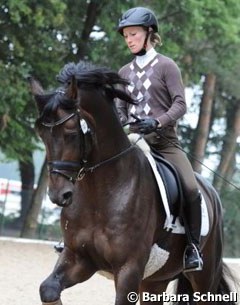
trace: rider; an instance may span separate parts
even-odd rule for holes
[[[180,70],[173,60],[155,51],[156,44],[161,43],[161,39],[158,33],[158,23],[156,17],[152,11],[143,7],[135,7],[125,12],[119,21],[118,27],[118,31],[124,38],[127,45],[131,52],[135,56],[133,60],[121,68],[119,72],[120,76],[128,80],[130,84],[126,89],[138,103],[130,106],[123,101],[117,101],[117,107],[120,119],[122,123],[131,122],[129,131],[142,133],[149,144],[160,154],[175,166],[182,182],[184,196],[187,200],[185,209],[188,227],[190,232],[191,240],[186,247],[184,255],[184,268],[186,272],[189,271],[202,270],[203,264],[199,248],[200,240],[201,218],[201,199],[192,167],[186,155],[181,149],[179,141],[176,132],[177,120],[185,114],[186,110],[186,106],[183,83]],[[132,114],[141,119],[134,122],[131,116]]]

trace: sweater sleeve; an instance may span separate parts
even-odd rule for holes
[[[171,106],[166,113],[162,114],[158,119],[162,126],[165,126],[172,123],[173,122],[175,122],[180,118],[186,113],[186,105],[184,89],[182,78],[180,70],[174,61],[171,60],[165,67],[164,76],[167,89],[172,102]]]
[[[121,122],[121,124],[125,124],[128,120],[128,108],[129,106],[126,101],[120,100],[121,99],[116,99],[116,106],[118,115]],[[122,78],[124,78],[123,67],[118,73]],[[121,89],[124,90],[125,90],[124,86],[121,86]]]
[[[121,124],[125,124],[128,120],[128,106],[126,102],[122,100],[118,99],[116,99],[116,106],[118,115],[121,122]]]

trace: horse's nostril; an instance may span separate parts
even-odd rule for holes
[[[72,192],[70,191],[63,194],[64,201],[65,200],[66,200],[72,197]]]
[[[72,202],[72,192],[70,191],[66,192],[61,196],[63,196],[63,200],[62,200],[61,204],[59,204],[60,206],[65,207],[69,206]]]

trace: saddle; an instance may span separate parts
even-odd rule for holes
[[[184,202],[185,202],[183,194],[182,184],[177,171],[173,165],[151,147],[147,143],[139,134],[133,134],[128,135],[130,142],[134,145],[138,146],[143,152],[148,160],[151,167],[155,176],[156,181],[158,185],[160,193],[162,197],[163,207],[165,211],[166,215],[166,220],[164,225],[164,229],[169,230],[173,233],[178,234],[185,234],[186,232],[184,225]],[[206,202],[204,196],[202,196],[202,222],[201,235],[206,236],[209,231],[209,220],[207,207]],[[197,180],[201,180],[200,179],[197,174],[196,176]]]
[[[167,230],[172,229],[172,226],[175,222],[177,217],[183,215],[183,193],[179,176],[176,170],[172,164],[165,159],[151,147],[148,144],[139,134],[132,133],[132,134],[127,135],[131,143],[138,146],[142,150],[149,162],[153,171],[156,181],[158,185],[166,215],[166,221],[164,226]]]
[[[166,192],[170,210],[172,215],[176,217],[180,215],[183,207],[183,201],[184,203],[183,193],[181,185],[181,182],[177,171],[173,165],[162,156],[158,153],[156,153],[151,147],[151,154],[154,159],[155,160],[158,172],[162,179]]]

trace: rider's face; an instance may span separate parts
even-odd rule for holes
[[[136,53],[140,51],[143,47],[146,36],[146,31],[143,27],[139,26],[132,26],[130,27],[125,27],[123,30],[123,35],[125,39],[125,41],[128,47],[132,53]]]

